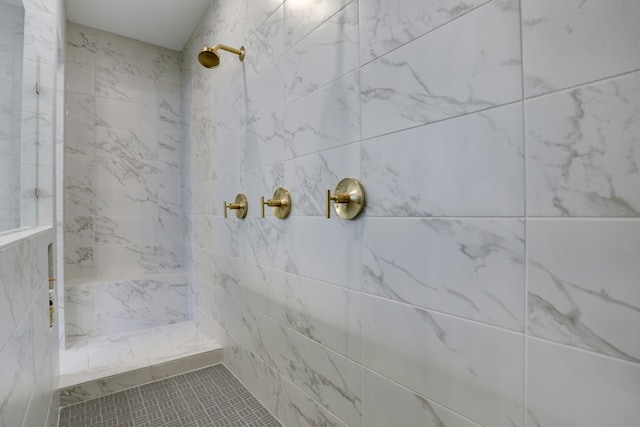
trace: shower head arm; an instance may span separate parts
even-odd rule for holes
[[[236,49],[232,47],[222,44],[215,44],[212,48],[213,51],[223,50],[238,55],[241,62],[244,60],[245,56],[245,49],[243,45],[240,49]]]

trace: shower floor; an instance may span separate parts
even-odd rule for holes
[[[260,403],[222,364],[176,376],[78,404],[62,408],[58,427],[115,426],[177,426],[238,426],[261,427],[281,427],[281,425]]]
[[[60,375],[59,386],[61,393],[61,405],[66,406],[112,393],[160,379],[209,366],[222,361],[222,348],[216,341],[207,338],[190,322],[181,323],[126,333],[100,337],[70,344],[69,349],[60,353]]]

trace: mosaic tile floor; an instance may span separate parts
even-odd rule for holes
[[[221,364],[180,375],[67,407],[61,410],[59,427],[139,427],[183,427],[188,426],[275,427],[281,425],[237,379]]]

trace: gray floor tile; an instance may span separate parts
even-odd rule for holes
[[[90,426],[111,427],[206,427],[264,426],[275,427],[282,426],[233,375],[222,364],[165,379],[99,398],[63,408],[60,415],[59,427],[86,427]]]

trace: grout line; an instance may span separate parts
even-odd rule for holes
[[[528,216],[529,212],[528,199],[528,149],[527,126],[526,101],[525,103],[526,89],[525,79],[524,30],[523,1],[519,0],[519,19],[520,39],[521,61],[521,95],[523,100],[522,105],[522,131],[523,153],[523,184],[524,228],[524,248],[523,293],[523,323],[524,327],[522,373],[523,373],[522,408],[522,424],[526,427],[527,423],[528,395],[528,286],[528,261],[529,235],[528,231],[529,227]]]
[[[525,100],[526,102],[539,100],[547,97],[551,97],[558,94],[569,92],[579,89],[607,82],[613,80],[625,77],[633,74],[640,73],[640,68],[628,71],[603,77],[598,79],[585,82],[557,89],[541,94],[528,97],[527,98],[525,94]]]

